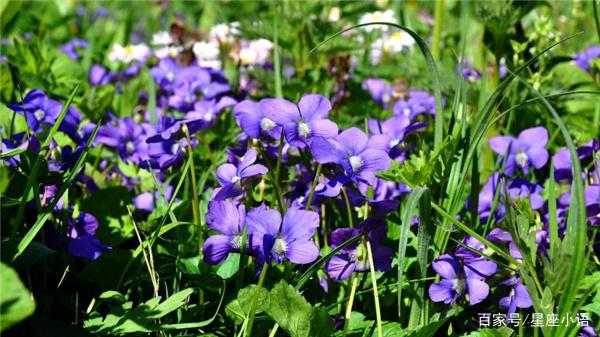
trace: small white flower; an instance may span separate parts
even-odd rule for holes
[[[338,22],[341,16],[341,12],[339,7],[332,7],[329,12],[328,16],[328,20],[331,22]]]
[[[170,57],[174,58],[182,51],[182,47],[176,46],[164,46],[166,47],[159,48],[154,50],[154,54],[157,58],[161,59],[163,58]]]
[[[396,23],[397,21],[393,10],[390,9],[383,12],[381,11],[376,11],[371,13],[367,13],[362,16],[359,21],[359,24],[362,24],[374,22],[385,22]],[[364,30],[368,32],[372,31],[376,29],[383,31],[387,31],[389,27],[385,25],[373,25],[369,26],[363,27]]]
[[[243,45],[240,51],[239,58],[241,64],[246,65],[261,65],[267,62],[270,53],[273,47],[273,45],[271,41],[264,39],[257,39],[259,40],[246,41],[245,46]]]
[[[221,67],[221,62],[219,56],[220,52],[218,44],[215,42],[209,42],[202,41],[194,43],[193,47],[193,51],[196,57],[198,64],[203,67],[208,67],[218,69]]]
[[[152,43],[150,44],[157,46],[164,46],[169,45],[173,43],[173,41],[169,33],[165,31],[161,31],[154,34],[152,38]]]
[[[401,52],[403,49],[408,49],[414,45],[415,41],[410,34],[403,31],[392,32],[387,38],[384,38],[384,49],[393,53]]]
[[[126,63],[129,63],[133,61],[138,61],[142,62],[146,60],[150,54],[150,49],[145,43],[123,46],[119,44],[115,44],[112,49],[108,56],[108,59],[113,62],[118,61]]]
[[[224,44],[230,44],[234,42],[236,37],[239,33],[238,26],[239,28],[239,22],[234,22],[226,24],[224,23],[218,24],[212,27],[209,33],[209,41]]]

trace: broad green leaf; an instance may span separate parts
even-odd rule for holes
[[[225,314],[237,324],[241,324],[247,316],[251,306],[252,298],[256,292],[256,285],[251,285],[244,288],[239,291],[236,299],[229,303],[225,308]],[[256,313],[263,312],[268,305],[269,298],[269,294],[267,290],[261,287],[256,309]]]
[[[29,290],[24,286],[15,270],[3,263],[0,263],[0,331],[3,331],[25,319],[31,315],[35,310],[36,304]]]
[[[228,279],[234,276],[238,272],[239,268],[240,254],[233,254],[229,254],[229,255],[225,261],[221,264],[219,266],[216,272],[220,277],[224,279]]]
[[[313,313],[313,308],[299,292],[292,286],[282,280],[269,292],[269,305],[266,309],[267,314],[276,322],[292,337],[309,337],[311,332],[311,320]]]

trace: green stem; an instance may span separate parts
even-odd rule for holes
[[[305,208],[307,210],[309,210],[314,196],[316,186],[318,182],[318,179],[320,175],[322,167],[322,164],[318,164],[315,175],[312,182],[310,191]]]
[[[347,212],[348,220],[349,227],[353,227],[353,221],[352,212],[350,204],[349,198],[346,191],[344,187],[342,187],[341,190],[345,203],[346,208]]]
[[[199,254],[203,253],[202,252],[202,231],[200,219],[199,202],[197,185],[195,173],[195,168],[194,164],[193,155],[191,143],[191,138],[186,124],[183,124],[182,128],[187,140],[187,148],[189,156],[190,162],[190,173],[192,189],[192,210],[193,214],[194,222],[198,227],[198,242]]]
[[[284,134],[282,130],[278,150],[278,154],[275,171],[274,175],[274,179],[273,183],[277,199],[278,207],[279,212],[283,214],[285,210],[282,193],[280,186],[280,176],[282,161],[282,156],[284,141]]]
[[[268,268],[268,264],[264,263],[260,274],[255,293],[253,297],[247,319],[248,323],[245,330],[244,337],[248,337],[252,336],[252,329],[255,316],[258,299],[265,278],[266,272]]]
[[[434,27],[432,47],[432,55],[434,60],[439,60],[440,48],[441,32],[442,24],[443,4],[443,0],[435,0],[434,17]]]
[[[352,283],[350,295],[348,300],[348,304],[346,308],[344,323],[343,333],[343,337],[345,337],[347,334],[348,329],[349,325],[352,308],[356,291],[358,284],[358,279],[355,274],[352,274]]]
[[[277,323],[275,323],[269,335],[269,337],[274,337],[276,334],[278,330],[279,326]]]
[[[375,305],[375,309],[377,325],[377,329],[378,337],[382,337],[383,335],[381,314],[376,277],[374,265],[374,261],[370,242],[367,238],[366,242],[366,246],[368,255],[370,271],[373,290],[373,293]]]

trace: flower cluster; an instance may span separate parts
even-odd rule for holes
[[[221,263],[230,252],[239,252],[244,232],[247,252],[261,263],[282,262],[286,260],[298,264],[310,263],[317,259],[320,251],[317,242],[326,242],[334,249],[349,239],[359,235],[361,239],[342,249],[328,261],[325,268],[331,279],[344,280],[354,272],[363,272],[369,270],[367,242],[372,249],[375,270],[383,271],[390,270],[393,251],[383,245],[387,229],[383,216],[398,205],[396,198],[406,192],[406,188],[377,179],[377,173],[388,169],[395,146],[394,139],[400,140],[403,136],[402,130],[408,128],[408,121],[387,121],[383,123],[385,132],[374,133],[370,138],[360,129],[353,127],[341,131],[328,117],[332,108],[329,100],[321,95],[307,94],[296,103],[280,98],[265,98],[257,102],[245,99],[232,109],[237,122],[244,134],[239,137],[242,146],[230,149],[229,162],[218,167],[216,174],[221,187],[214,190],[207,214],[207,222],[210,228],[221,233],[209,237],[204,244],[204,259],[209,263]],[[348,227],[332,228],[327,232],[320,222],[328,205],[340,205],[347,207],[369,207],[371,216],[356,226],[352,226],[353,218],[348,219]],[[279,211],[266,207],[266,181],[273,182],[271,202],[278,205]],[[262,203],[246,213],[246,207],[256,202]],[[373,119],[370,123],[372,128],[378,127],[379,122]],[[287,178],[280,181],[272,179],[277,176]],[[313,241],[313,237],[324,240]]]

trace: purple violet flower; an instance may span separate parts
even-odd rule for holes
[[[363,81],[362,86],[363,89],[369,91],[370,94],[373,100],[382,106],[386,109],[390,107],[389,106],[393,96],[393,86],[388,83],[385,80],[376,78],[371,78]]]
[[[590,72],[592,69],[593,62],[600,57],[600,45],[594,45],[589,47],[585,50],[574,57],[574,61],[577,66],[586,71]]]
[[[194,134],[199,131],[213,126],[224,109],[234,106],[237,102],[236,100],[227,96],[223,96],[217,102],[217,99],[205,100],[200,100],[195,103],[193,110],[189,111],[182,122],[187,124],[190,134]]]
[[[213,235],[207,238],[203,245],[203,249],[204,260],[210,264],[217,264],[225,260],[230,253],[234,252],[239,253],[242,245],[242,237],[246,220],[246,215],[245,206],[241,203],[238,207],[232,201],[211,201],[208,206],[206,217],[207,226],[211,229],[219,232],[222,234]]]
[[[437,302],[443,302],[447,304],[451,304],[457,301],[463,294],[468,294],[469,305],[474,305],[479,303],[488,297],[489,291],[489,286],[484,282],[485,278],[494,274],[497,268],[496,264],[488,260],[482,259],[466,262],[462,264],[454,257],[448,254],[444,254],[432,262],[433,269],[443,278],[440,282],[432,284],[429,289],[429,296],[432,301]]]
[[[515,313],[517,308],[521,308],[523,309],[531,307],[533,304],[529,294],[526,287],[520,282],[520,278],[517,276],[513,276],[499,284],[510,287],[509,295],[500,299],[499,304],[501,308],[508,308],[508,314]]]
[[[272,259],[281,264],[285,258],[294,264],[307,264],[316,260],[319,255],[319,249],[312,240],[315,229],[319,227],[319,217],[317,213],[310,211],[294,209],[292,208],[288,209],[282,220],[279,212],[262,206],[251,211],[247,216],[247,221],[249,230],[252,234],[252,243],[253,251],[257,252],[266,263],[270,263]]]
[[[236,119],[238,126],[249,136],[253,138],[258,139],[264,136],[277,140],[280,138],[282,128],[279,126],[272,120],[265,116],[264,112],[260,108],[260,103],[249,100],[244,100],[236,105],[233,109],[233,113]]]
[[[117,149],[121,159],[126,162],[131,162],[138,165],[148,159],[148,145],[146,142],[147,137],[155,131],[154,125],[146,124],[136,124],[130,116],[123,119],[116,119],[112,122],[100,127],[98,132],[97,141],[102,144]]]
[[[506,156],[505,173],[508,176],[513,176],[517,168],[520,168],[525,175],[529,172],[529,166],[532,165],[538,170],[545,165],[548,160],[549,155],[545,147],[548,142],[548,131],[543,127],[535,127],[521,131],[517,139],[511,136],[500,136],[494,137],[489,140],[489,145],[494,152],[502,157]]]
[[[172,90],[172,86],[177,74],[180,69],[172,58],[162,58],[156,66],[151,68],[150,71],[155,81],[160,87],[163,90],[168,92]]]
[[[89,43],[85,40],[84,39],[74,38],[69,42],[65,44],[60,47],[60,50],[70,58],[76,61],[80,60],[81,59],[80,50],[84,49],[89,47]]]
[[[334,138],[338,133],[338,129],[336,124],[330,120],[326,119],[332,108],[328,99],[320,95],[313,94],[309,94],[302,97],[297,105],[287,100],[279,98],[267,98],[260,101],[260,109],[268,119],[283,127],[283,130],[287,140],[292,146],[303,147],[310,144],[313,139],[324,138]]]
[[[353,272],[365,272],[370,270],[370,266],[366,244],[365,240],[369,240],[372,250],[374,266],[375,270],[383,272],[391,270],[391,262],[394,255],[394,251],[388,247],[379,244],[387,236],[387,227],[384,220],[377,218],[372,218],[363,221],[354,228],[338,228],[331,232],[329,236],[329,244],[334,249],[346,241],[360,234],[366,234],[366,237],[342,249],[325,264],[325,268],[329,276],[335,280],[344,280],[350,277]]]
[[[59,102],[49,98],[43,91],[36,89],[29,92],[25,97],[23,102],[7,104],[8,107],[14,111],[25,116],[28,126],[33,132],[38,133],[42,131],[41,125],[54,125],[60,114],[63,107]],[[68,110],[58,130],[63,132],[72,138],[77,140],[77,130],[82,118],[80,113],[72,105]]]
[[[103,244],[95,237],[95,233],[99,225],[98,221],[92,214],[81,212],[77,218],[71,219],[69,221],[69,225],[68,237],[72,239],[68,243],[67,249],[72,256],[84,258],[90,260],[95,260],[105,252],[112,250],[112,248]]]
[[[435,97],[427,92],[420,90],[411,90],[408,95],[407,99],[401,99],[396,102],[393,107],[393,112],[395,116],[403,116],[407,117],[411,120],[417,116],[422,114],[435,115]],[[441,104],[444,108],[445,102],[442,98]]]
[[[406,137],[407,136],[422,129],[427,127],[428,123],[417,123],[411,124],[409,118],[403,115],[399,115],[380,123],[379,121],[372,119],[368,121],[369,130],[372,136],[368,144],[374,148],[382,150],[389,154],[390,157],[395,159],[400,157],[405,151],[403,144]]]
[[[88,73],[88,79],[89,83],[93,86],[98,86],[102,84],[107,84],[109,79],[108,73],[108,69],[99,64],[95,64],[90,67],[90,69]]]
[[[261,176],[267,173],[268,169],[264,166],[260,164],[255,164],[257,157],[257,153],[255,149],[251,148],[244,155],[240,162],[237,166],[233,164],[229,163],[224,164],[218,167],[216,172],[217,178],[222,187],[215,190],[215,192],[213,200],[222,200],[238,196],[244,192],[243,188],[243,184],[253,178]]]
[[[508,183],[507,190],[509,194],[511,200],[515,200],[517,197],[522,200],[529,199],[530,206],[534,210],[538,210],[542,208],[544,204],[544,201],[541,192],[543,191],[543,187],[540,185],[532,183],[526,180],[521,178],[517,178]]]
[[[336,164],[342,167],[345,173],[350,179],[356,183],[365,183],[370,185],[374,184],[377,172],[387,170],[390,165],[390,159],[386,152],[374,147],[364,132],[357,128],[351,128],[342,132],[334,139],[328,139],[318,138],[314,140],[311,146],[311,151],[316,161],[321,164],[332,163]]]
[[[588,185],[584,190],[585,201],[587,214],[587,222],[591,225],[600,225],[600,185]]]

